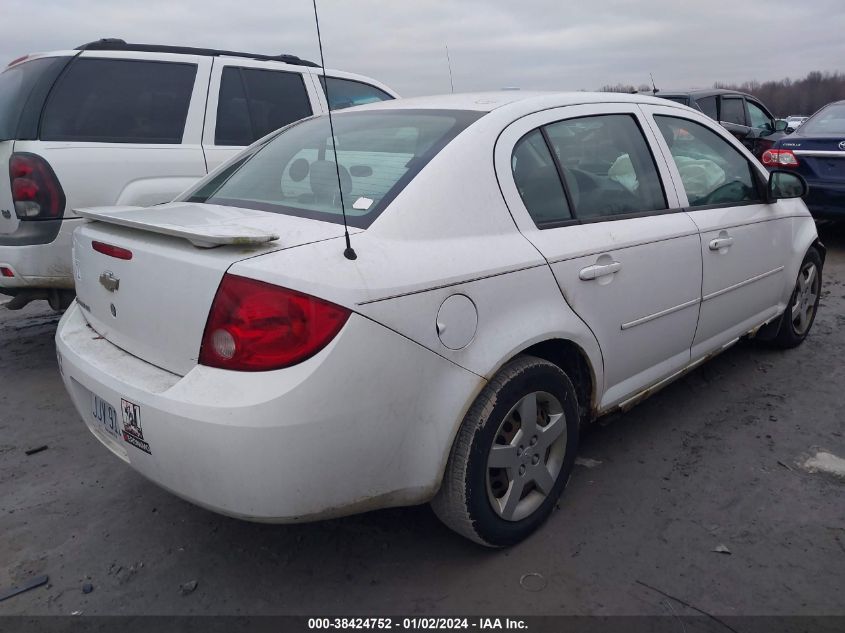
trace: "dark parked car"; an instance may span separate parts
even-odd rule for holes
[[[814,217],[832,219],[845,219],[845,101],[838,101],[825,106],[808,119],[792,134],[778,141],[771,150],[766,151],[762,156],[763,164],[772,169],[793,169],[805,178],[810,186],[805,201]]]
[[[765,106],[753,96],[740,92],[722,89],[705,89],[685,91],[659,91],[656,96],[683,104],[697,109],[718,122],[748,147],[756,157],[760,158],[765,151],[773,147],[774,143],[784,136],[787,125],[785,121],[777,120]]]

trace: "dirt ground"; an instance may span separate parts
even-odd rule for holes
[[[398,509],[309,525],[281,526],[252,524],[218,516],[176,498],[140,477],[102,447],[79,420],[60,382],[52,340],[58,317],[38,304],[16,313],[0,308],[0,591],[39,574],[49,574],[49,584],[0,603],[0,614],[362,614],[692,614],[693,610],[664,593],[709,613],[723,615],[845,614],[845,479],[803,468],[804,460],[822,450],[845,458],[845,226],[821,228],[828,250],[820,312],[806,344],[787,353],[741,343],[626,414],[603,421],[583,437],[580,463],[552,519],[527,542],[506,551],[487,551],[442,528],[427,506]],[[27,457],[25,450],[47,444],[48,449]],[[179,586],[193,581],[197,588],[185,594]]]

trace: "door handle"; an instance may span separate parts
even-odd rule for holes
[[[579,271],[579,278],[584,281],[591,280],[601,277],[611,275],[619,271],[622,267],[621,263],[615,261],[607,264],[598,264],[586,267]]]
[[[734,240],[732,237],[720,237],[715,239],[714,239],[709,242],[709,249],[712,251],[718,251],[723,248],[728,248],[733,244]]]

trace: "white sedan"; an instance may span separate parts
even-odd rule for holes
[[[326,116],[309,118],[263,138],[170,205],[81,210],[91,221],[75,232],[73,257],[78,299],[61,320],[56,342],[64,383],[85,423],[106,447],[148,479],[190,501],[220,513],[257,521],[305,521],[427,501],[452,530],[487,546],[508,546],[526,537],[549,516],[572,471],[581,426],[605,413],[628,407],[748,334],[791,348],[807,337],[818,306],[824,250],[803,201],[806,184],[795,174],[767,171],[717,123],[690,108],[642,95],[508,92],[399,100],[336,113],[332,135]]]

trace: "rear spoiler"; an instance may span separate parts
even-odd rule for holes
[[[280,238],[277,233],[252,226],[246,226],[238,221],[265,215],[257,211],[227,209],[225,214],[218,212],[214,207],[206,208],[201,217],[194,216],[161,207],[140,207],[128,206],[75,209],[75,213],[84,218],[153,233],[182,238],[199,248],[213,248],[226,245],[252,246],[274,241]],[[182,219],[182,223],[175,222]]]

